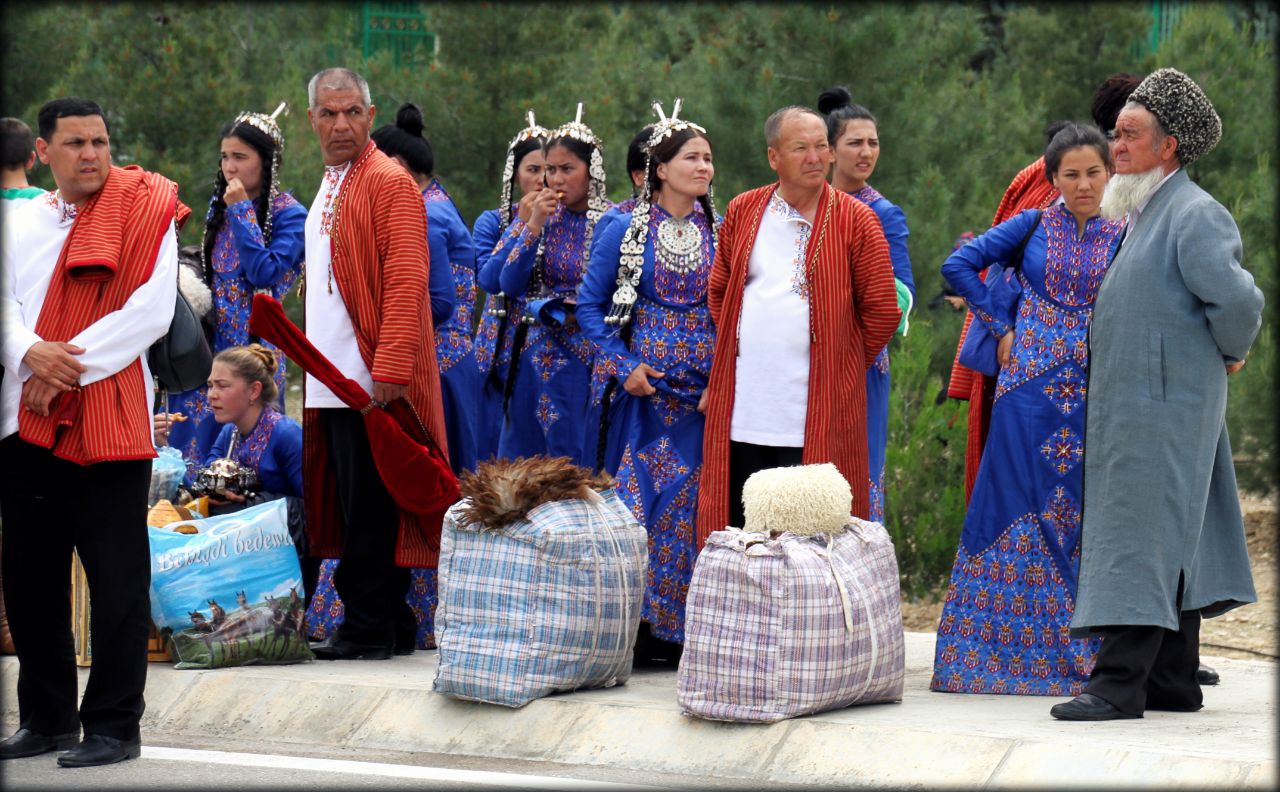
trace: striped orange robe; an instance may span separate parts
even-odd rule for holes
[[[161,244],[179,209],[176,184],[163,176],[134,166],[111,167],[103,187],[79,210],[62,249],[34,330],[45,341],[67,341],[111,312],[121,309],[139,287],[150,279]],[[22,409],[19,416],[19,437],[29,443],[53,450],[53,455],[84,465],[107,461],[148,459],[156,456],[149,418],[152,392],[143,380],[141,359],[136,359],[125,368],[108,377],[57,395],[47,417]]]
[[[866,431],[865,372],[896,330],[900,317],[888,245],[876,213],[861,202],[824,184],[806,254],[811,329],[810,374],[803,463],[832,462],[852,485],[851,513],[866,519],[870,510],[868,487],[857,484],[868,479],[868,449]],[[725,528],[729,511],[729,446],[738,350],[738,327],[748,266],[760,222],[778,182],[737,196],[729,205],[721,228],[708,287],[708,305],[718,330],[707,396],[703,470],[701,475],[697,527],[699,548],[710,533]]]
[[[960,364],[958,358],[964,337],[973,319],[973,313],[968,311],[962,328],[951,373],[948,397],[969,401],[968,422],[965,462],[965,504],[967,505],[974,486],[989,426],[996,378],[984,376]],[[1004,193],[991,226],[998,225],[1024,210],[1046,208],[1058,197],[1059,192],[1045,177],[1043,155],[1017,174]]]
[[[333,280],[350,315],[361,357],[376,381],[409,385],[407,397],[422,425],[407,411],[391,409],[407,432],[416,439],[424,431],[448,454],[431,316],[427,295],[429,258],[426,240],[426,213],[419,189],[405,170],[370,143],[354,161],[335,199],[331,243]],[[308,538],[312,556],[341,557],[345,527],[339,509],[333,470],[329,465],[327,443],[316,408],[304,409],[304,496]],[[401,510],[395,563],[408,567],[431,567],[437,564],[443,513],[420,516]],[[313,283],[306,288],[326,288],[326,283]]]

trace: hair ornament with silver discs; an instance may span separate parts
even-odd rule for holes
[[[509,142],[503,172],[501,193],[498,208],[499,223],[498,232],[500,236],[510,224],[514,216],[512,205],[513,186],[515,181],[515,150],[520,144],[532,139],[536,139],[541,142],[546,140],[550,134],[549,130],[537,124],[534,111],[530,108],[526,112],[526,127],[518,132]],[[495,299],[486,310],[489,315],[502,319],[507,316],[508,302],[505,293],[499,292],[493,295]]]
[[[605,319],[606,324],[622,327],[629,323],[638,294],[652,209],[652,188],[647,175],[634,207],[631,220],[620,245],[619,268],[611,308]],[[677,273],[688,274],[701,264],[702,230],[687,218],[668,218],[660,224],[655,242],[655,259]],[[692,122],[678,117],[683,100],[677,96],[669,118],[664,112],[660,102],[656,101],[651,105],[659,119],[643,149],[645,154],[645,174],[650,173],[653,150],[663,141],[676,132],[691,129],[705,136],[707,130]],[[714,229],[714,206],[708,194],[712,214],[707,219]]]

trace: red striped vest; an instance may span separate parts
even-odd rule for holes
[[[162,239],[175,219],[178,185],[162,176],[134,166],[112,167],[103,186],[79,211],[59,257],[34,332],[46,341],[67,341],[109,313],[120,309],[138,287],[150,278]],[[47,417],[22,409],[19,418],[19,436],[26,441],[52,450],[56,456],[84,465],[106,461],[153,458],[155,454],[149,417],[152,393],[143,379],[140,360],[135,360],[122,370],[103,379],[57,396]]]

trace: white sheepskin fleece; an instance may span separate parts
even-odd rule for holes
[[[744,484],[745,530],[753,532],[790,532],[800,535],[828,534],[840,531],[849,523],[852,497],[850,485],[833,464],[820,464],[775,468],[758,471],[749,477]]]
[[[212,296],[209,288],[189,267],[179,265],[179,289],[199,318],[203,319],[212,308]]]

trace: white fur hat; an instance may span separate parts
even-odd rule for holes
[[[747,479],[743,488],[743,502],[745,509],[745,530],[753,532],[790,532],[801,535],[826,534],[839,532],[849,523],[852,499],[851,486],[832,463],[775,468],[758,471]]]

